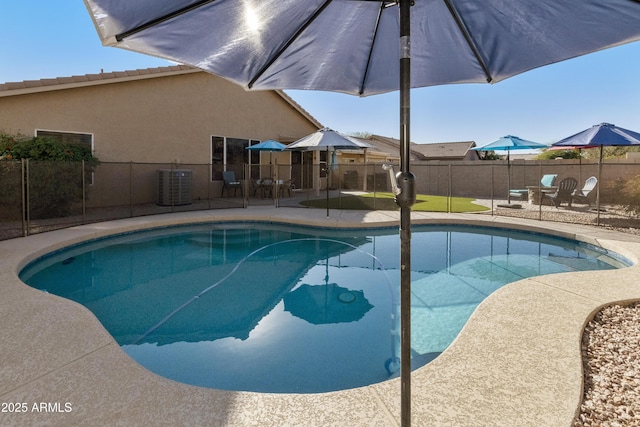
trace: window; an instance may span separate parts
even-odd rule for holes
[[[54,138],[60,142],[67,144],[77,144],[84,145],[88,146],[93,153],[93,137],[91,134],[70,132],[65,132],[45,130],[36,130],[36,137],[49,137]]]
[[[328,163],[327,165],[328,159],[327,154],[329,154],[325,151],[319,151],[319,156],[320,178],[325,178],[327,175],[327,171]]]
[[[212,156],[211,160],[212,166],[212,180],[222,180],[222,171],[227,170],[231,170],[235,171],[237,176],[242,176],[243,168],[244,164],[259,164],[259,153],[255,151],[250,151],[245,148],[260,142],[257,140],[215,136],[211,136],[211,150]]]

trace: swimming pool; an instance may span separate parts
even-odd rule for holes
[[[275,392],[315,392],[344,389],[379,382],[395,375],[395,359],[399,350],[397,336],[399,264],[397,228],[336,230],[257,223],[227,223],[179,227],[134,233],[83,244],[45,257],[24,268],[20,278],[32,286],[87,305],[129,355],[152,371],[181,382],[213,388]],[[502,285],[526,277],[557,272],[621,267],[627,265],[596,247],[530,233],[461,226],[415,226],[412,241],[413,254],[412,345],[416,367],[433,359],[451,343],[479,302]]]

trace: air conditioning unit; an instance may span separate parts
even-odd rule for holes
[[[192,203],[192,171],[184,169],[162,169],[158,171],[158,199],[157,204],[161,206],[168,206],[187,205]]]

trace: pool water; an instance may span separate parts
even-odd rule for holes
[[[127,354],[151,371],[179,382],[212,388],[266,392],[311,393],[353,388],[379,382],[398,375],[399,337],[399,240],[396,228],[368,229],[331,229],[258,223],[220,223],[174,227],[126,234],[81,244],[49,255],[30,264],[21,273],[21,280],[33,287],[78,302],[92,311]],[[568,271],[612,269],[627,266],[625,262],[599,248],[562,239],[501,229],[460,226],[414,226],[412,237],[412,367],[423,366],[444,351],[455,338],[479,303],[495,290],[508,283],[528,277]]]

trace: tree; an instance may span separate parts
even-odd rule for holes
[[[536,157],[536,160],[552,160],[557,158],[568,159],[579,159],[581,156],[581,150],[576,149],[558,150],[552,150],[546,149]]]
[[[362,131],[358,132],[354,132],[350,134],[350,136],[363,139],[369,139],[372,135],[370,132]]]

